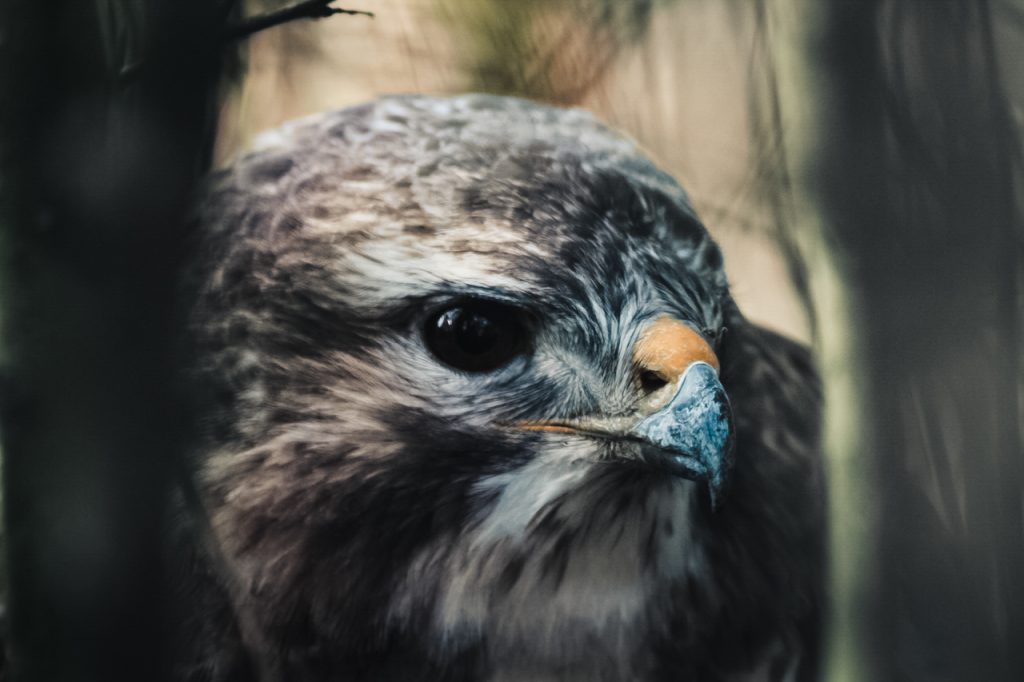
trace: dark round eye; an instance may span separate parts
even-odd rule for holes
[[[429,350],[441,361],[457,369],[470,372],[486,372],[498,369],[526,350],[527,331],[520,312],[509,306],[495,302],[483,301],[469,301],[457,304],[433,314],[428,318],[424,332],[424,339]]]

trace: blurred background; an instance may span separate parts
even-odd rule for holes
[[[207,167],[225,164],[261,131],[292,118],[397,92],[509,94],[588,109],[634,138],[685,187],[704,222],[724,249],[726,268],[739,306],[755,321],[812,345],[824,378],[831,515],[832,610],[826,675],[828,680],[1023,680],[1024,662],[1024,240],[1021,126],[1024,116],[1024,0],[352,0],[334,5],[376,14],[295,21],[255,33],[241,43],[224,40],[224,28],[293,3],[274,1],[8,0],[0,10],[0,75],[3,79],[3,254],[2,324],[4,481],[13,640],[21,652],[22,679],[148,679],[158,653],[159,623],[147,619],[158,562],[159,508],[145,501],[165,492],[184,422],[163,387],[173,371],[173,293],[167,287],[190,193]]]

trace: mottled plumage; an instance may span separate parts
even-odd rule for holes
[[[806,349],[745,321],[730,297],[719,252],[675,181],[648,161],[634,144],[581,112],[491,96],[444,98],[402,96],[294,122],[261,138],[255,150],[212,178],[198,215],[202,234],[195,277],[196,376],[206,391],[204,438],[193,459],[196,498],[182,506],[182,581],[182,672],[193,679],[318,681],[809,680],[815,673],[822,602],[824,506],[818,431],[820,391]],[[644,388],[633,350],[659,315],[683,323],[713,348],[732,410],[736,449],[722,499],[712,509],[706,485],[665,470],[662,450],[637,438],[593,437],[561,427],[514,428],[593,415],[624,421],[663,381]],[[522,316],[522,347],[508,362],[490,371],[461,371],[439,361],[423,334],[431,315],[464,301],[489,301]]]

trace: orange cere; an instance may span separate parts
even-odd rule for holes
[[[669,383],[674,384],[692,363],[703,360],[717,371],[721,368],[718,359],[712,348],[698,332],[683,322],[667,315],[663,315],[652,322],[643,332],[634,349],[633,358],[637,366],[644,370],[653,372]]]

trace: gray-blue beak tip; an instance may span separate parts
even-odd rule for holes
[[[637,424],[633,429],[633,434],[673,454],[671,460],[682,476],[707,482],[712,508],[716,508],[720,501],[732,462],[734,436],[731,409],[724,389],[714,368],[705,362],[699,360],[688,367],[679,382],[676,393],[666,405]]]

